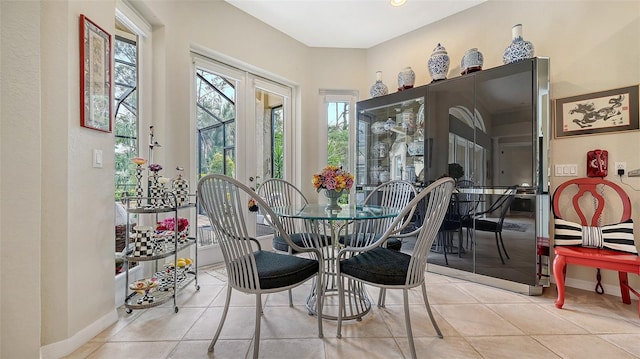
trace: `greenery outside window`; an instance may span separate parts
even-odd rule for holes
[[[115,138],[115,199],[119,200],[128,195],[133,195],[136,183],[133,167],[130,160],[138,155],[138,102],[137,83],[138,77],[137,44],[135,35],[118,31],[114,44],[114,94],[115,124],[114,128]]]

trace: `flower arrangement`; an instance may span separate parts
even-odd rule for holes
[[[333,190],[337,191],[350,190],[354,183],[354,176],[350,173],[346,171],[340,166],[336,166],[328,165],[319,173],[313,175],[312,183],[318,192],[322,189]]]
[[[162,166],[159,164],[150,164],[148,167],[149,170],[153,172],[157,172],[161,170],[162,170]]]
[[[175,217],[169,217],[157,223],[156,230],[159,231],[175,231]],[[188,219],[180,217],[178,220],[178,232],[183,232],[188,228],[189,224]]]

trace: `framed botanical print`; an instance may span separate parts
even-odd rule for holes
[[[556,138],[578,135],[596,134],[620,131],[639,130],[639,120],[638,85],[617,89],[560,99],[556,100],[555,112],[556,130]]]
[[[112,132],[112,103],[111,40],[111,35],[84,15],[80,15],[80,106],[81,126],[101,131]]]

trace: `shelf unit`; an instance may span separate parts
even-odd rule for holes
[[[177,305],[176,298],[181,289],[194,282],[196,291],[200,289],[197,277],[198,254],[197,237],[197,214],[193,226],[195,235],[181,239],[177,230],[170,236],[165,236],[161,246],[156,244],[152,254],[144,256],[134,255],[134,249],[130,246],[132,229],[130,216],[128,216],[125,246],[126,250],[124,269],[126,274],[125,296],[124,303],[127,313],[131,313],[135,309],[143,309],[158,306],[172,300],[175,313],[179,310]],[[130,197],[125,199],[127,212],[141,216],[153,216],[156,223],[161,215],[174,218],[177,227],[180,212],[189,210],[197,207],[197,196],[189,195],[191,202],[180,206],[155,207],[146,203],[151,203],[152,197]],[[130,289],[129,270],[130,264],[136,262],[153,262],[155,273],[144,281],[153,278],[157,280],[157,286],[147,293],[143,290],[134,290]],[[192,245],[194,249],[194,258],[192,264],[181,268],[177,268],[178,255],[181,251],[189,249]],[[163,264],[159,270],[159,260],[173,256],[173,266]],[[177,203],[174,193],[167,193],[164,203]],[[142,207],[137,207],[136,203],[145,203]]]

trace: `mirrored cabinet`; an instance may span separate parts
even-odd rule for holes
[[[357,171],[356,180],[362,191],[387,179],[408,178],[420,189],[443,175],[456,178],[457,186],[448,218],[460,225],[457,229],[440,233],[429,256],[429,270],[493,285],[528,294],[540,294],[549,281],[548,232],[549,210],[548,148],[549,138],[549,59],[535,58],[484,70],[358,103]],[[412,127],[411,117],[415,117],[415,127]]]

